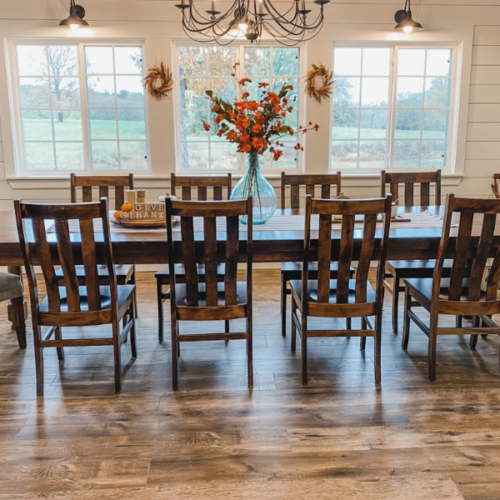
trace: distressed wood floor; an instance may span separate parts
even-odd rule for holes
[[[498,371],[498,338],[479,339],[477,351],[468,349],[468,338],[449,337],[438,340],[438,382],[430,383],[427,378],[426,338],[413,327],[407,354],[390,330],[390,308],[387,301],[384,329],[381,389],[374,387],[372,342],[369,338],[366,354],[360,353],[358,339],[315,339],[309,342],[310,382],[306,388],[300,383],[300,353],[290,354],[289,340],[281,338],[279,307],[279,271],[255,271],[255,388],[250,395],[246,387],[244,341],[183,344],[179,393],[170,390],[170,342],[157,343],[155,288],[151,273],[141,274],[139,287],[138,360],[129,362],[129,346],[123,346],[124,377],[123,394],[113,395],[112,353],[109,348],[66,349],[65,366],[59,366],[55,350],[46,350],[46,397],[37,401],[35,395],[34,364],[31,338],[26,352],[17,348],[15,336],[7,327],[5,302],[0,313],[0,499],[187,499],[306,499],[395,500],[446,499],[487,500],[500,499],[500,379]]]

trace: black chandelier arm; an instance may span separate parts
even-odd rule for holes
[[[276,30],[273,24],[275,24],[280,27],[284,34],[288,34],[292,35],[297,34],[297,31],[301,32],[314,32],[322,28],[324,18],[321,12],[316,20],[314,24],[306,25],[300,25],[293,23],[282,23],[281,20],[276,19],[268,20],[264,20],[263,23],[266,28],[266,32],[274,31],[279,33],[279,30]],[[291,29],[287,27],[287,26],[291,26]]]
[[[276,16],[281,18],[285,18],[294,10],[294,15],[293,20],[297,17],[298,10],[298,6],[299,2],[297,0],[293,0],[292,6],[284,13],[280,13],[271,3],[266,0],[262,0],[262,3],[265,9],[274,19]],[[274,16],[272,12],[276,13]]]
[[[270,5],[272,8],[267,10],[272,11],[277,15],[275,17],[271,12],[272,20],[274,21],[282,27],[282,20],[288,24],[301,29],[305,28],[306,29],[310,28],[314,29],[318,26],[323,23],[324,18],[323,11],[323,5],[320,6],[320,10],[316,19],[312,23],[308,24],[306,23],[304,17],[304,22],[298,23],[295,22],[296,18],[301,16],[297,7],[296,14],[292,20],[285,19],[285,16],[289,13],[291,9],[284,14],[282,14],[273,6],[271,2],[267,2],[266,0],[262,0],[265,6]],[[299,2],[295,0],[294,1],[295,6],[298,7]]]
[[[218,17],[213,16],[209,18],[205,17],[202,13],[200,13],[194,4],[194,2],[190,2],[189,12],[190,16],[190,23],[193,22],[196,24],[203,26],[214,26],[218,24],[226,19],[232,14],[233,14],[238,6],[238,2],[234,2],[232,6],[224,13]],[[194,15],[197,14],[198,18]],[[183,12],[184,15],[184,9]]]

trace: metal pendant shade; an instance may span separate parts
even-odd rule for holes
[[[58,26],[68,26],[73,29],[81,27],[87,27],[89,26],[88,22],[83,19],[85,15],[85,9],[79,5],[75,5],[75,0],[70,0],[70,9],[69,16],[65,19],[60,22]]]
[[[393,30],[398,31],[402,31],[406,33],[411,33],[415,31],[421,31],[424,29],[422,25],[412,19],[411,4],[411,0],[406,0],[405,6],[404,10],[397,11],[395,15],[395,19],[397,23]]]
[[[209,3],[198,0],[182,0],[176,7],[182,11],[182,25],[185,32],[190,38],[197,41],[216,42],[222,45],[227,45],[236,39],[243,36],[249,41],[258,43],[265,31],[282,45],[292,46],[311,39],[321,31],[324,21],[324,6],[330,3],[330,0],[307,0],[307,5],[305,0],[289,0],[291,4],[282,7],[283,3],[278,6],[273,4],[272,0],[234,0],[227,10],[223,12],[218,9],[216,4],[222,0],[210,1],[210,9],[205,10]]]

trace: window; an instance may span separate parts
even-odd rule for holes
[[[251,99],[257,99],[257,84],[262,81],[269,83],[272,90],[279,88],[285,81],[294,86],[295,92],[294,112],[288,115],[285,122],[297,130],[299,125],[299,93],[300,55],[299,48],[234,46],[229,47],[181,45],[177,47],[180,90],[179,107],[179,117],[180,159],[178,168],[182,170],[199,171],[244,170],[245,155],[237,154],[235,145],[213,134],[214,127],[213,118],[205,91],[210,89],[231,103],[240,96],[236,78],[232,77],[234,63],[241,62],[237,72],[237,78],[249,77],[254,82],[247,86]],[[293,149],[297,140],[287,141],[283,157],[277,162],[273,161],[270,153],[266,152],[261,161],[261,167],[265,169],[298,168],[299,153]],[[208,133],[202,128],[202,119],[213,126]]]
[[[449,168],[450,126],[452,83],[452,64],[453,48],[336,47],[334,51],[334,74],[335,82],[333,102],[331,169],[370,169]]]
[[[15,47],[17,65],[15,69],[16,78],[12,85],[12,93],[19,113],[14,116],[16,128],[16,153],[19,172],[25,174],[45,174],[78,171],[110,169],[147,169],[145,102],[142,81],[143,75],[141,46],[110,46],[43,44],[20,44]]]

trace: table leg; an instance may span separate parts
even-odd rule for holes
[[[26,329],[25,322],[27,315],[27,304],[22,296],[21,298],[12,299],[8,305],[8,317],[12,324],[12,328],[16,331],[20,348],[26,348]],[[22,268],[19,266],[8,266],[8,273],[15,274],[22,276]]]

